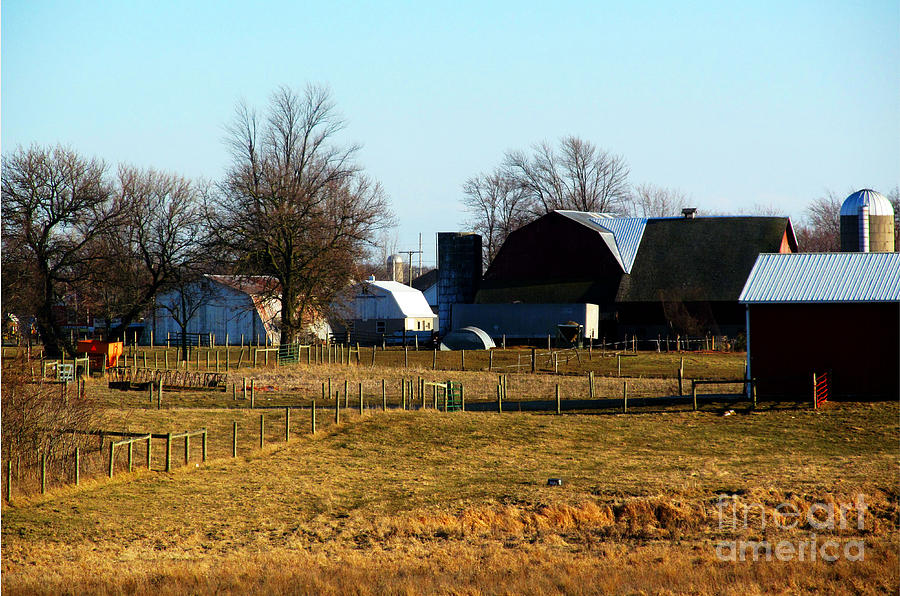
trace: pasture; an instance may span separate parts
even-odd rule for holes
[[[473,403],[495,399],[497,371],[469,370],[431,370],[431,352],[422,362],[407,368],[400,362],[354,366],[327,364],[237,370],[260,385],[255,411],[230,392],[165,392],[160,410],[142,392],[109,390],[99,378],[87,381],[87,391],[101,403],[103,428],[135,432],[168,432],[207,427],[209,458],[162,472],[156,443],[153,466],[127,472],[120,460],[115,477],[105,478],[101,459],[76,488],[71,482],[52,482],[43,496],[25,481],[3,510],[2,588],[11,594],[28,593],[437,593],[460,594],[551,593],[895,593],[899,584],[898,529],[900,465],[897,403],[830,403],[816,412],[804,404],[762,404],[755,410],[724,395],[704,402],[697,413],[682,405],[634,408],[624,415],[614,407],[562,413],[405,411],[398,409],[400,377],[462,381]],[[723,541],[865,543],[863,559],[721,561],[715,546]],[[565,373],[509,374],[509,399],[549,399],[558,383],[567,397],[586,397],[585,368]],[[678,388],[670,373],[680,365],[681,354],[640,354],[627,378],[649,397],[672,396]],[[820,530],[803,516],[818,504],[857,502],[862,494],[866,507],[863,524]],[[741,355],[685,355],[686,378],[735,378],[743,374]],[[321,405],[321,386],[330,376],[343,401],[343,380],[348,380],[350,406],[334,424],[332,399]],[[595,398],[616,397],[623,379],[598,375]],[[771,523],[786,502],[803,515],[795,528]],[[722,526],[721,502],[750,513],[743,523]],[[359,383],[363,383],[367,407],[361,416],[355,408]],[[309,403],[318,399],[317,433],[311,434]],[[285,441],[283,407],[293,406],[289,441]],[[381,411],[381,378],[390,388],[388,412]],[[265,413],[265,447],[258,447],[258,419]],[[234,422],[239,428],[237,457],[231,457]],[[562,478],[562,486],[547,486],[548,478]]]

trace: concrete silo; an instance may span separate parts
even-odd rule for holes
[[[840,213],[841,252],[891,252],[895,251],[894,240],[894,212],[890,201],[876,191],[869,189],[864,189],[851,194],[842,205]]]
[[[393,281],[403,283],[404,281],[404,264],[402,255],[398,254],[395,254],[388,257],[386,265],[387,273],[387,281]]]

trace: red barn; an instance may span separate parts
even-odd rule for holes
[[[812,374],[827,374],[830,399],[897,399],[900,394],[900,253],[802,253],[798,254],[763,254],[758,257],[739,299],[746,308],[748,332],[748,375],[757,379],[758,397],[812,398]]]

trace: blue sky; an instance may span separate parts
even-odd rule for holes
[[[633,184],[648,183],[680,189],[702,208],[727,211],[757,204],[775,205],[795,217],[822,192],[871,187],[883,192],[900,183],[900,2],[539,2],[361,3],[247,2],[55,2],[4,0],[0,62],[2,150],[8,153],[18,145],[63,143],[103,159],[217,179],[229,163],[222,132],[240,98],[261,108],[279,84],[302,88],[308,81],[329,85],[347,125],[343,138],[363,144],[359,162],[386,187],[397,215],[400,250],[414,248],[420,231],[424,236],[425,262],[434,262],[434,232],[462,229],[461,186],[467,177],[496,167],[507,149],[524,149],[541,140],[576,134],[628,159]]]

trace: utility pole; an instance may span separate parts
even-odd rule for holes
[[[413,266],[412,263],[412,255],[417,254],[421,255],[422,252],[420,248],[418,251],[414,250],[399,251],[400,253],[408,255],[409,263],[409,281],[407,285],[411,286],[413,278],[412,273]]]

